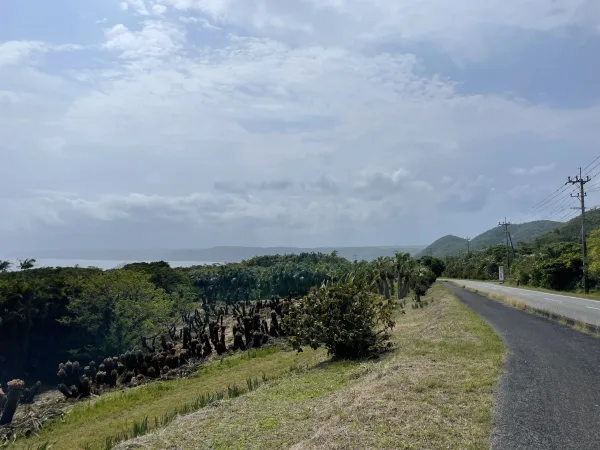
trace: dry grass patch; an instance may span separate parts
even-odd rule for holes
[[[377,360],[356,362],[344,361],[329,361],[281,378],[237,399],[222,402],[176,420],[168,427],[120,445],[121,449],[347,449],[414,449],[480,449],[489,448],[493,391],[503,361],[505,350],[500,338],[477,316],[453,297],[440,285],[435,285],[428,298],[434,302],[424,309],[408,310],[406,315],[399,318],[394,333],[395,350]]]

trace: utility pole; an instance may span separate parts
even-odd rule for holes
[[[470,257],[469,259],[470,251],[470,237],[466,237],[467,247],[467,279],[471,280],[470,279]]]
[[[571,196],[579,199],[581,203],[582,239],[583,267],[583,277],[584,291],[587,295],[589,292],[588,280],[587,253],[586,231],[585,224],[585,198],[587,195],[585,192],[584,186],[592,179],[588,176],[584,179],[582,175],[582,168],[579,169],[579,174],[573,179],[569,176],[566,184],[578,185],[579,191],[577,195],[570,194]]]
[[[506,250],[507,270],[507,274],[511,273],[510,272],[510,255],[509,248],[510,236],[508,228],[511,223],[507,222],[505,217],[504,222],[500,222],[499,225],[500,226],[504,228],[506,239]]]

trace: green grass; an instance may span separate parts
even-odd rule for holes
[[[396,348],[379,359],[364,361],[327,361],[291,372],[239,398],[222,401],[176,420],[165,429],[123,444],[119,448],[269,449],[306,448],[348,449],[437,448],[488,449],[491,425],[493,392],[506,351],[499,337],[477,316],[454,298],[440,285],[436,285],[428,296],[429,306],[423,309],[407,309],[407,315],[399,317],[392,338]]]
[[[278,347],[269,347],[262,349],[243,353],[210,363],[200,369],[196,376],[179,380],[158,382],[125,391],[108,394],[94,400],[78,403],[63,419],[46,425],[38,436],[18,441],[9,448],[21,449],[33,448],[49,441],[53,450],[91,448],[103,448],[106,440],[118,435],[131,432],[134,426],[147,420],[152,425],[171,413],[203,396],[214,396],[234,386],[241,388],[246,387],[248,379],[261,379],[264,373],[270,380],[288,374],[291,369],[310,367],[326,360],[326,352],[307,350],[299,355],[294,351],[283,351]]]

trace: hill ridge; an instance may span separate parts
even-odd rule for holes
[[[546,220],[540,220],[518,224],[514,224],[509,227],[514,246],[520,242],[529,243],[534,241],[560,227],[564,223]],[[464,251],[467,251],[467,240],[453,235],[446,235],[431,244],[415,256],[419,257],[429,255],[441,258],[448,256],[454,256]],[[499,227],[494,227],[478,235],[470,241],[470,250],[474,251],[483,249],[487,247],[505,242],[505,237],[504,230]]]

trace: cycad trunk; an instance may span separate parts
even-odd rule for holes
[[[8,391],[7,398],[4,409],[0,418],[0,425],[5,425],[11,423],[17,408],[20,396],[24,386],[23,380],[13,380],[8,383]]]
[[[400,274],[398,274],[398,299],[401,300],[407,297],[409,290],[407,281],[400,276]]]
[[[383,285],[384,297],[387,299],[391,298],[390,297],[390,293],[388,284],[388,280],[383,280]]]

